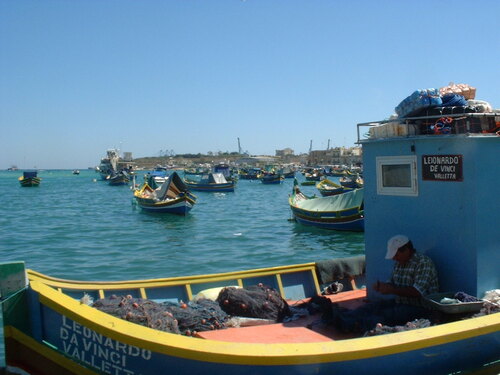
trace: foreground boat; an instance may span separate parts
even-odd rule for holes
[[[498,356],[498,341],[500,337],[500,313],[435,326],[379,336],[357,337],[320,324],[321,314],[303,314],[302,318],[286,322],[271,322],[267,320],[250,319],[251,326],[216,329],[189,333],[190,337],[158,330],[127,321],[129,315],[144,313],[148,305],[165,301],[190,309],[184,302],[197,299],[225,286],[237,285],[244,287],[261,283],[278,291],[290,306],[320,294],[320,282],[323,274],[344,276],[354,288],[359,274],[337,274],[329,272],[335,268],[346,269],[345,265],[338,264],[340,259],[329,270],[328,261],[210,275],[116,282],[86,282],[57,279],[29,270],[27,276],[22,262],[1,265],[4,319],[7,363],[38,374],[132,374],[153,375],[164,373],[164,368],[175,374],[267,374],[278,375],[301,374],[363,374],[370,368],[370,374],[386,374],[389,365],[392,373],[421,374],[430,368],[433,374],[442,374],[487,363]],[[84,303],[106,297],[112,300],[115,296],[124,303],[129,300],[131,309],[123,319],[110,315]],[[366,289],[350,289],[324,297],[347,308],[361,305],[366,295]]]
[[[364,212],[363,207],[364,189],[356,189],[343,194],[320,197],[310,197],[305,195],[298,189],[297,184],[294,184],[294,188],[292,193],[289,198],[289,205],[295,220],[302,225],[313,226],[327,229],[351,231],[364,231]]]
[[[183,180],[189,189],[195,191],[218,192],[233,192],[235,187],[235,182],[233,181],[228,182],[222,173],[209,173],[201,176],[201,178],[197,180],[193,180],[186,178]]]
[[[326,178],[316,184],[316,187],[322,196],[329,196],[334,195],[341,194],[345,192],[352,191],[352,188],[345,187],[341,185],[337,184],[330,180]]]
[[[19,177],[18,180],[20,183],[22,187],[36,187],[40,185],[41,179],[41,178],[37,176],[37,171],[25,171],[24,173],[23,171],[23,176]]]
[[[173,172],[159,187],[155,189],[156,184],[155,175],[150,175],[148,180],[138,189],[134,191],[134,197],[139,207],[148,212],[167,213],[181,215],[185,215],[190,212],[196,202],[197,197],[190,193],[187,187],[177,173]]]

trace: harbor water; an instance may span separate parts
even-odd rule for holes
[[[280,185],[265,185],[259,181],[239,180],[235,192],[226,193],[195,192],[198,201],[187,217],[164,214],[147,214],[134,204],[132,191],[129,186],[110,186],[92,170],[84,170],[77,176],[70,170],[45,170],[37,174],[43,179],[39,187],[22,188],[17,180],[23,171],[0,171],[0,189],[5,192],[0,197],[0,249],[3,262],[23,260],[28,268],[56,277],[79,280],[116,280],[154,278],[212,273],[308,262],[364,254],[364,233],[340,232],[302,226],[292,221],[288,198],[293,186],[293,179],[287,179]],[[314,186],[300,186],[305,195],[320,194]],[[142,174],[138,173],[137,182],[143,182]],[[298,175],[299,182],[305,179]]]

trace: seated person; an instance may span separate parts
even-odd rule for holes
[[[438,279],[436,269],[431,259],[425,255],[419,253],[415,250],[411,241],[405,235],[398,235],[393,237],[388,241],[386,259],[391,259],[395,261],[392,276],[389,282],[378,282],[373,285],[373,289],[384,295],[391,295],[395,298],[368,303],[355,310],[342,309],[334,305],[333,314],[333,322],[341,330],[345,332],[358,332],[362,333],[372,329],[379,323],[390,326],[403,325],[407,322],[417,319],[430,317],[430,311],[424,308],[421,302],[422,296],[438,292]]]

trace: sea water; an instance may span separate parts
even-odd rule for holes
[[[82,170],[78,176],[70,170],[45,170],[38,173],[42,180],[39,187],[21,187],[17,179],[23,171],[0,171],[0,246],[1,262],[24,261],[27,268],[56,277],[78,280],[124,280],[205,274],[308,262],[364,254],[364,233],[342,232],[301,226],[292,220],[288,200],[293,187],[293,179],[287,179],[280,185],[266,185],[259,181],[239,180],[233,193],[194,192],[198,201],[187,216],[145,213],[134,204],[131,186],[111,186],[92,170]],[[300,186],[306,195],[320,195],[315,186]],[[143,182],[143,173],[138,173],[137,182]],[[299,182],[304,181],[303,176],[297,175]]]
[[[39,187],[21,187],[17,179],[23,172],[9,171],[0,172],[0,208],[0,249],[3,261],[25,261],[28,268],[56,277],[83,280],[116,280],[166,277],[210,273],[309,262],[364,253],[364,237],[362,233],[342,232],[306,227],[292,221],[288,198],[293,186],[293,179],[287,179],[280,185],[266,185],[259,181],[239,180],[234,193],[194,192],[198,201],[187,216],[143,212],[134,202],[130,186],[110,186],[92,170],[85,170],[76,176],[69,170],[48,170],[39,172],[42,181]],[[320,195],[315,186],[300,186],[303,193]],[[137,182],[144,181],[139,174]],[[299,183],[304,178],[299,174]]]

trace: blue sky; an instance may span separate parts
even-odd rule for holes
[[[416,1],[306,0],[32,0],[0,1],[0,170],[15,164],[21,168],[84,168],[96,165],[109,147],[132,152],[134,157],[158,156],[161,150],[173,150],[176,154],[238,151],[238,136],[243,150],[253,154],[273,155],[276,149],[291,148],[297,153],[308,152],[311,139],[315,150],[338,146],[353,146],[356,139],[356,123],[388,118],[396,105],[416,89],[445,86],[450,82],[467,83],[477,88],[476,99],[489,101],[495,108],[500,108],[500,0],[462,1],[420,0]]]

